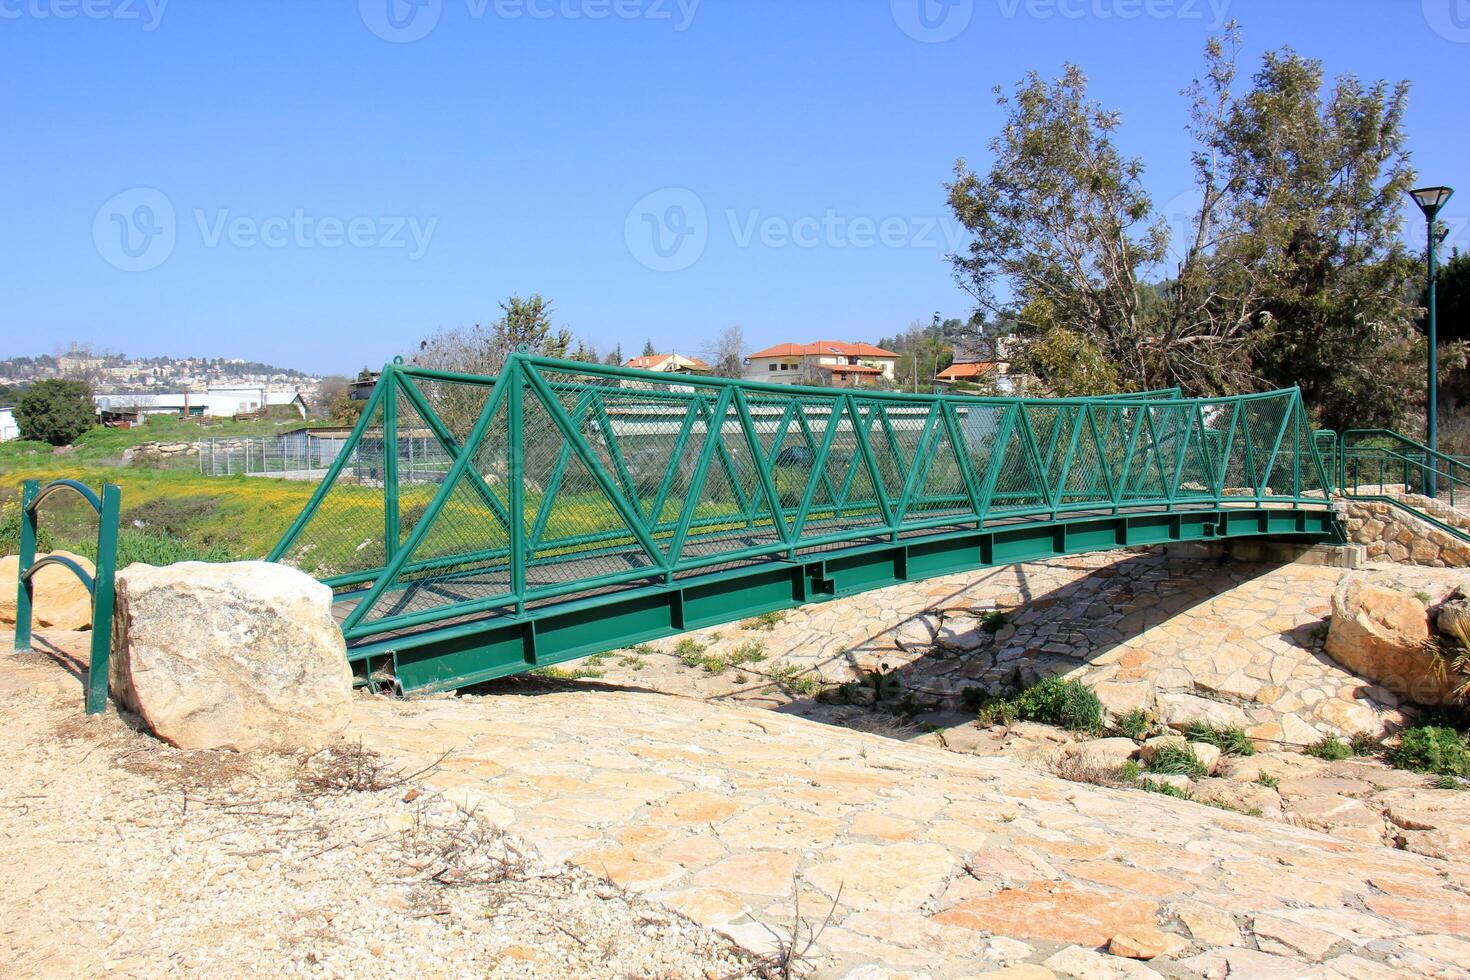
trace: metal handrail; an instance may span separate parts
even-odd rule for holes
[[[355,449],[380,453],[381,515],[339,533],[358,556],[321,579],[336,588],[353,588],[359,600],[341,624],[349,641],[504,606],[522,614],[530,603],[656,578],[666,583],[736,561],[799,561],[813,550],[959,526],[981,529],[1020,522],[1058,524],[1085,514],[1291,506],[1327,508],[1330,483],[1296,389],[1211,399],[1182,399],[1172,390],[1096,398],[1022,399],[805,387],[721,378],[683,377],[516,353],[495,378],[387,364],[361,416],[326,477],[269,558],[306,560],[321,537],[302,539]],[[415,524],[400,527],[400,422],[433,432],[451,466],[420,494]],[[506,591],[417,611],[395,606],[395,596],[426,575],[445,582],[489,568],[504,576]],[[454,436],[419,383],[473,383],[485,393]],[[453,537],[468,505],[493,535],[463,535],[464,546],[422,546],[448,507],[440,534]],[[656,458],[626,455],[619,444],[641,426],[662,426]],[[584,557],[604,570],[550,581],[527,570]],[[551,515],[590,493],[606,517],[557,521]],[[493,425],[505,480],[476,463]],[[718,504],[700,504],[707,480],[728,488]],[[575,489],[566,489],[568,465],[581,475]],[[335,516],[324,516],[320,529],[330,533]]]
[[[15,650],[23,652],[31,650],[35,577],[40,570],[49,566],[64,567],[79,579],[92,597],[92,630],[88,674],[85,686],[85,704],[88,715],[105,711],[108,688],[115,592],[116,554],[121,491],[119,486],[105,482],[100,496],[84,483],[69,479],[58,479],[45,484],[33,479],[24,481],[21,512],[21,532],[17,587],[17,612],[14,639]],[[98,515],[97,556],[94,575],[89,575],[77,561],[62,555],[50,555],[36,559],[39,507],[49,497],[60,490],[69,490],[83,498]]]

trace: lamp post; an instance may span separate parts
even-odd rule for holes
[[[1428,353],[1426,443],[1430,450],[1437,451],[1437,273],[1435,226],[1438,213],[1454,193],[1453,188],[1438,186],[1417,189],[1409,192],[1425,216],[1427,224],[1427,329]],[[1436,494],[1435,468],[1432,461],[1426,460],[1429,464],[1426,474],[1428,495],[1433,498]]]

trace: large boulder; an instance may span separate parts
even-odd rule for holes
[[[92,596],[85,586],[68,568],[52,565],[41,569],[33,578],[33,626],[72,631],[88,628],[92,620]],[[12,625],[16,622],[19,557],[12,555],[0,558],[0,623]],[[54,555],[72,559],[90,575],[96,574],[93,563],[85,558],[66,551],[55,551]]]
[[[1453,683],[1438,668],[1426,605],[1415,596],[1373,584],[1363,571],[1344,575],[1333,594],[1331,621],[1325,647],[1327,654],[1350,671],[1416,703],[1430,705],[1455,703]]]
[[[332,618],[332,590],[293,568],[265,562],[219,564],[187,562],[163,567],[135,564],[119,572],[111,678],[115,700],[138,713],[157,736],[179,747],[284,750],[319,748],[337,738],[349,722],[352,681],[342,634]]]

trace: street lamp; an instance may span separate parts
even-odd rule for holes
[[[1437,273],[1435,230],[1436,216],[1454,193],[1452,188],[1440,186],[1411,190],[1411,195],[1425,216],[1427,224],[1427,322],[1428,360],[1426,442],[1430,450],[1437,451]],[[1433,461],[1425,461],[1431,463],[1427,473],[1428,495],[1433,498],[1437,491]]]

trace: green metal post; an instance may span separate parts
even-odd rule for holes
[[[670,574],[680,560],[692,519],[707,478],[717,445],[723,440],[723,426],[733,399],[733,388],[725,388],[720,393],[714,410],[706,424],[706,438],[689,484],[674,533],[668,549]],[[696,414],[692,407],[687,417],[692,420]],[[673,465],[679,465],[677,458]]]
[[[525,382],[517,373],[508,396],[508,478],[510,495],[509,522],[510,571],[511,591],[516,597],[516,614],[523,614],[525,610],[526,573],[525,522],[524,428],[523,423]],[[473,456],[474,448],[469,448],[466,453]]]
[[[395,580],[409,557],[413,554],[469,467],[474,455],[473,448],[479,445],[504,395],[506,381],[515,381],[519,361],[512,355],[466,441],[466,447],[455,460],[441,485],[406,541],[393,560],[387,564],[374,584],[358,602],[340,625],[345,635],[362,620]],[[375,395],[379,393],[379,386],[375,390]]]
[[[384,400],[383,447],[382,467],[384,498],[384,545],[386,561],[392,561],[400,544],[400,525],[398,465],[398,381],[395,370],[390,364],[380,382],[387,387]]]
[[[89,667],[85,700],[87,714],[98,714],[105,711],[109,685],[110,659],[114,612],[116,556],[121,491],[117,485],[108,483],[103,486],[98,535],[97,556],[93,581],[93,609]]]
[[[17,583],[17,610],[14,642],[15,650],[23,652],[31,650],[33,588],[27,574],[35,560],[37,537],[37,524],[36,503],[40,490],[40,482],[34,479],[24,480],[20,514],[21,528]]]
[[[748,450],[752,455],[775,528],[783,542],[790,543],[791,535],[785,521],[779,495],[775,486],[770,466],[765,462],[749,405],[741,388],[735,387],[734,398]]]

